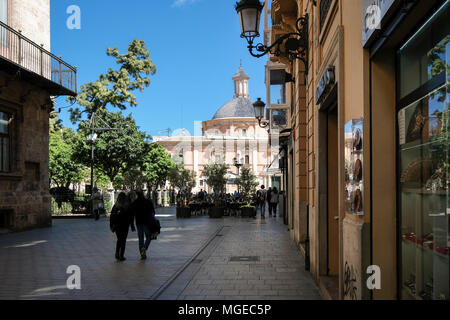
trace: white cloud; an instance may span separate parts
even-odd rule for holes
[[[175,0],[177,1],[173,2],[172,7],[180,7],[186,5],[191,4],[197,1],[195,0]]]

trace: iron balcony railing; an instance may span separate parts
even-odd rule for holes
[[[1,56],[25,69],[41,76],[55,83],[76,94],[77,90],[77,72],[76,68],[71,66],[45,49],[4,23],[0,21],[0,56]]]

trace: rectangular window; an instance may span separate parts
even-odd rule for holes
[[[4,112],[0,112],[0,172],[10,172],[10,129],[11,115]]]
[[[321,0],[320,3],[320,30],[322,30],[326,19],[332,3],[332,0]]]
[[[0,0],[0,21],[5,24],[8,24],[8,0]],[[0,45],[5,46],[6,46],[7,42],[7,31],[5,28],[1,27],[0,28]]]

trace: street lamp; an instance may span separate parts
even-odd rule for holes
[[[243,165],[242,162],[241,164],[237,158],[233,158],[235,168],[236,167],[238,171],[238,178],[240,175],[240,169]],[[238,184],[238,193],[240,193],[239,186]]]
[[[242,0],[237,2],[235,8],[239,16],[241,27],[241,38],[246,38],[250,54],[255,57],[259,58],[269,53],[278,57],[283,56],[292,61],[296,59],[303,61],[305,68],[305,72],[307,75],[308,61],[308,16],[307,14],[296,21],[296,26],[297,32],[286,33],[269,46],[261,43],[254,45],[253,43],[255,39],[260,36],[259,30],[261,13],[264,6],[259,0]]]
[[[98,137],[97,133],[105,132],[115,130],[119,130],[119,128],[110,128],[101,118],[97,118],[107,126],[103,128],[97,128],[96,125],[97,116],[96,115],[96,111],[93,111],[89,122],[89,128],[91,132],[86,139],[86,143],[91,146],[91,191],[91,214],[94,214],[93,201],[94,191],[93,193],[94,187],[94,174],[95,156],[94,158],[95,152],[95,143]],[[101,106],[103,107],[107,104],[105,103]]]
[[[261,120],[264,118],[265,108],[266,105],[265,104],[261,99],[262,98],[257,98],[257,100],[253,105],[255,113],[255,116],[258,121],[260,127],[262,128],[266,128],[269,124],[269,122]]]

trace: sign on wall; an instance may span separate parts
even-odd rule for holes
[[[362,37],[363,47],[365,47],[369,44],[371,39],[382,29],[383,25],[384,19],[388,13],[393,7],[394,3],[399,0],[362,0],[362,24],[363,28],[362,33]]]

